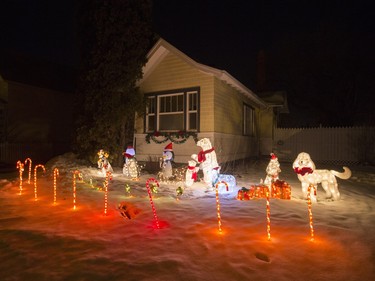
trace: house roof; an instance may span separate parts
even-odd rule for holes
[[[268,91],[266,92],[260,92],[259,94],[262,99],[271,107],[279,109],[279,113],[289,113],[289,109],[287,99],[287,95],[285,91]]]
[[[143,69],[143,77],[140,82],[148,77],[159,63],[169,54],[172,53],[174,54],[187,63],[196,68],[202,72],[216,77],[221,80],[225,82],[237,90],[245,95],[250,99],[263,108],[268,107],[268,104],[266,103],[253,92],[240,82],[224,70],[217,69],[197,62],[176,48],[165,40],[160,38],[149,52],[147,57],[148,61]]]

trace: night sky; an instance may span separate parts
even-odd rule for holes
[[[373,108],[367,101],[374,93],[375,38],[372,1],[256,1],[244,0],[232,1],[188,0],[184,1],[162,0],[155,0],[153,14],[154,29],[159,35],[198,62],[225,70],[255,92],[274,90],[287,90],[291,110],[305,108],[311,114],[324,110],[324,115],[315,116],[309,123],[337,121],[337,115],[349,111],[355,105],[354,111],[365,113]],[[19,51],[64,64],[75,65],[78,59],[74,29],[74,0],[57,1],[37,0],[6,0],[1,3],[0,16],[1,48]],[[259,83],[257,72],[257,57],[261,50],[265,58],[263,82]],[[336,103],[337,99],[347,100]],[[301,116],[307,120],[311,117]]]

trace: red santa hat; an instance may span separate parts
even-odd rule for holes
[[[125,153],[123,153],[125,157],[130,158],[134,157],[135,155],[135,151],[133,147],[134,146],[129,145],[126,150]]]
[[[164,149],[164,152],[171,151],[173,151],[172,144],[173,143],[169,143]]]
[[[275,154],[273,153],[269,154],[271,155],[271,160],[277,160],[277,158]]]

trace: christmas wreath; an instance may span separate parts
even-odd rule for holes
[[[167,142],[168,140],[176,144],[181,144],[186,142],[186,141],[189,137],[193,137],[194,140],[197,144],[198,140],[197,133],[195,132],[188,132],[184,131],[174,132],[161,132],[157,131],[152,133],[148,133],[145,138],[146,142],[150,144],[151,140],[158,144],[161,144]]]

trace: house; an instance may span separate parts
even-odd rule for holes
[[[200,63],[195,61],[163,39],[159,39],[148,54],[148,61],[143,70],[143,77],[139,84],[140,91],[148,98],[148,104],[145,114],[140,114],[136,119],[135,126],[134,145],[136,149],[136,153],[138,161],[156,161],[161,157],[164,147],[172,142],[176,163],[187,163],[192,154],[197,154],[200,150],[195,141],[204,138],[209,138],[215,149],[219,163],[229,162],[235,160],[268,155],[272,152],[272,136],[275,123],[274,106],[271,106],[227,72]]]
[[[1,50],[0,57],[0,162],[7,163],[14,163],[18,160],[31,157],[35,160],[45,161],[54,156],[70,150],[73,124],[72,107],[74,88],[74,72],[70,68],[64,67],[21,54],[9,51]]]

